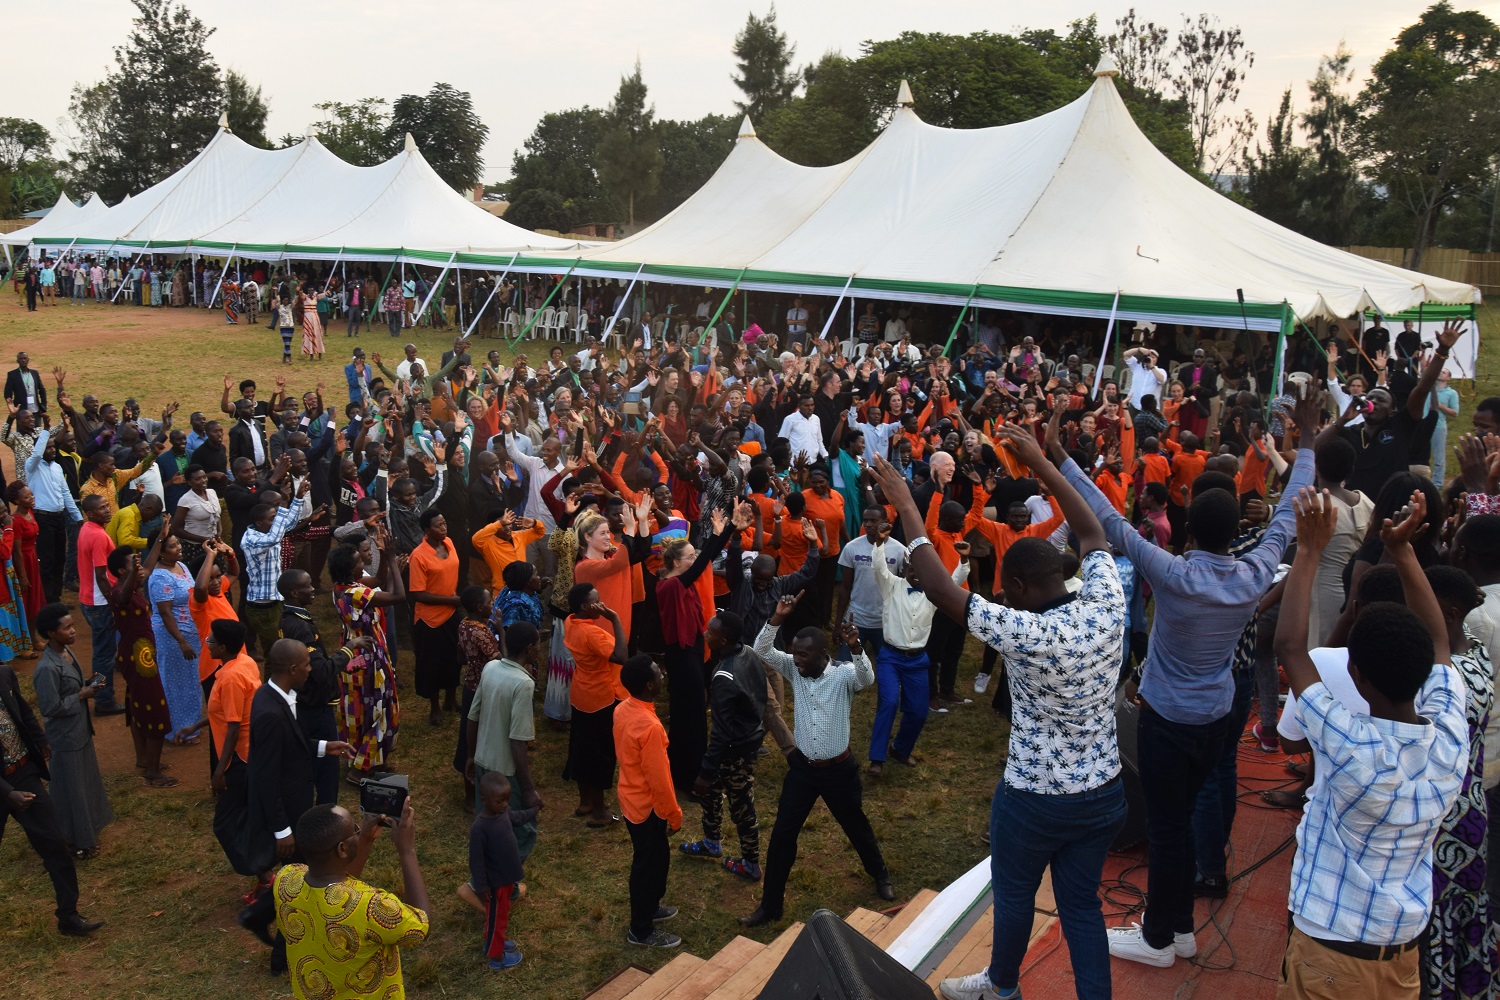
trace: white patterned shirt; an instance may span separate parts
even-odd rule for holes
[[[1075,794],[1102,786],[1120,773],[1113,698],[1123,652],[1125,605],[1118,573],[1108,549],[1095,549],[1082,559],[1083,586],[1074,598],[1040,612],[1023,612],[970,596],[966,617],[968,630],[1000,653],[1006,664],[1013,703],[1012,722],[1004,780],[1008,787],[1043,795]]]
[[[1437,664],[1414,701],[1423,723],[1409,724],[1349,712],[1320,681],[1306,688],[1299,699],[1300,715],[1313,749],[1319,783],[1311,792],[1296,831],[1297,849],[1293,864],[1289,902],[1295,925],[1310,937],[1385,946],[1405,944],[1420,936],[1427,926],[1433,898],[1433,847],[1442,821],[1459,794],[1467,767],[1469,746],[1465,685],[1455,667]]]
[[[773,647],[779,627],[766,623],[753,646],[763,662],[783,675],[791,684],[794,695],[794,739],[797,749],[811,761],[831,760],[849,749],[849,725],[853,694],[871,686],[875,679],[874,670],[863,651],[850,661],[828,663],[823,673],[817,678],[804,677],[798,671],[792,656]]]

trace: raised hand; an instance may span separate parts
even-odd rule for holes
[[[754,503],[737,501],[734,506],[733,521],[735,528],[740,531],[747,530],[753,524]]]
[[[1388,552],[1408,545],[1424,534],[1429,526],[1426,521],[1427,511],[1426,496],[1420,489],[1412,492],[1409,504],[1398,512],[1396,518],[1386,518],[1379,534]]]
[[[723,533],[729,522],[724,512],[721,508],[715,507],[711,512],[710,517],[710,521],[713,533],[716,535]]]
[[[1033,433],[1025,427],[1017,424],[1006,424],[996,428],[996,437],[1027,466],[1033,469],[1040,468],[1047,460]],[[1049,447],[1053,442],[1055,429],[1055,422],[1049,423],[1048,438]]]
[[[67,375],[66,370],[59,365],[54,365],[52,371],[53,376],[57,386],[60,390],[64,384]]]
[[[804,596],[805,591],[800,591],[795,595],[784,595],[778,599],[776,608],[772,618],[784,618],[792,613],[800,599]]]
[[[1436,341],[1439,346],[1450,351],[1464,333],[1464,322],[1460,320],[1450,320],[1436,336]]]

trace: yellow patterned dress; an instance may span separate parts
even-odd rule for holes
[[[307,865],[291,864],[279,870],[273,885],[277,926],[286,943],[293,993],[298,1000],[338,1000],[367,997],[383,1000],[402,1000],[405,996],[399,947],[422,944],[430,931],[427,913],[403,903],[396,895],[349,877],[325,888],[310,887],[305,880]]]

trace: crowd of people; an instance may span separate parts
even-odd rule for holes
[[[625,313],[620,349],[528,341],[514,357],[477,356],[461,335],[433,366],[409,343],[397,364],[353,346],[342,399],[224,376],[219,414],[144,416],[138,401],[81,396],[61,363],[45,376],[23,351],[5,382],[11,473],[0,523],[0,661],[33,660],[34,711],[9,666],[0,667],[0,792],[54,880],[60,931],[88,935],[101,924],[78,914],[77,870],[113,817],[92,747],[94,716],[123,713],[146,788],[171,787],[162,747],[207,744],[218,840],[232,869],[258,881],[239,915],[301,998],[349,988],[372,968],[400,995],[400,947],[420,944],[430,929],[410,797],[398,817],[339,806],[341,785],[383,786],[410,740],[454,739],[453,766],[475,811],[464,900],[486,915],[482,954],[499,971],[524,960],[506,928],[547,822],[629,830],[629,944],[674,949],[666,878],[672,862],[706,861],[762,890],[743,926],[782,919],[801,830],[820,798],[848,838],[880,901],[898,895],[861,794],[893,764],[917,769],[924,726],[985,694],[1010,731],[990,821],[995,942],[987,970],[941,983],[952,1000],[1015,998],[1042,872],[1049,867],[1080,998],[1110,996],[1110,957],[1164,967],[1196,955],[1194,897],[1226,897],[1239,739],[1248,727],[1265,750],[1310,751],[1304,792],[1277,803],[1303,809],[1288,896],[1293,926],[1278,996],[1323,997],[1322,976],[1375,996],[1487,996],[1500,970],[1487,852],[1500,769],[1485,758],[1495,683],[1487,648],[1500,621],[1500,397],[1479,402],[1458,445],[1460,475],[1445,483],[1446,422],[1460,411],[1443,378],[1457,324],[1426,346],[1369,330],[1329,337],[1324,370],[1271,386],[1205,336],[1139,325],[1116,380],[1081,364],[1083,338],[1024,333],[1030,320],[970,327],[950,350],[908,310],[866,308],[849,343],[827,338],[800,299],[773,323],[730,326],[698,304],[690,333],[596,288],[602,320]],[[1115,716],[1119,699],[1133,701],[1149,848],[1141,923],[1106,929],[1098,892],[1107,852],[1126,816]],[[787,760],[769,840],[762,851],[754,789],[759,760],[778,751]],[[316,318],[324,296],[318,275],[268,277],[275,323],[289,323],[292,295]],[[386,826],[404,872],[399,895],[358,878]],[[543,769],[577,786],[577,807],[554,821],[537,788]],[[537,707],[545,725],[568,731],[566,760],[533,757]],[[876,707],[870,733],[851,732],[851,708],[863,697]],[[333,635],[310,610],[326,592],[338,624]],[[75,652],[77,612],[89,627],[91,651]],[[973,677],[959,677],[965,649],[982,650]]]

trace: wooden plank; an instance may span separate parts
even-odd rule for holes
[[[791,925],[774,940],[709,995],[708,1000],[754,1000],[803,929],[803,924],[798,922]]]
[[[881,913],[861,907],[857,907],[845,918],[845,922],[863,936],[871,939],[890,922],[890,918]]]
[[[625,996],[624,1000],[659,1000],[695,972],[706,964],[704,960],[687,953],[681,953]]]
[[[632,990],[649,979],[652,972],[635,966],[629,966],[617,974],[594,991],[586,995],[585,1000],[622,1000]]]
[[[922,889],[912,898],[872,940],[882,950],[887,949],[912,922],[938,895],[934,890]]]
[[[993,907],[990,907],[947,954],[927,979],[927,983],[935,989],[942,979],[966,975],[984,968],[989,962],[993,940]]]
[[[703,1000],[730,977],[766,948],[764,944],[742,936],[737,936],[700,968],[670,992],[664,995],[662,1000]]]

